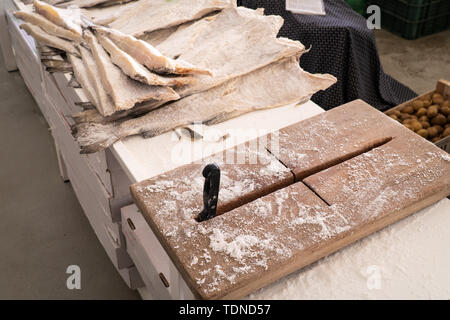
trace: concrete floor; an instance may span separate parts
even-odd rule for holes
[[[24,83],[19,72],[8,73],[5,69],[2,55],[0,54],[0,220],[0,299],[139,299],[138,294],[128,288],[114,268],[91,228],[69,183],[63,183],[59,173],[56,155],[51,136],[46,123]],[[70,265],[78,265],[81,269],[81,290],[68,290],[66,286],[66,268]]]
[[[18,72],[9,73],[5,70],[3,60],[0,53],[0,213],[0,299],[138,299],[137,293],[128,289],[106,255],[85,217],[72,189],[70,183],[64,184],[59,175],[57,162],[51,136],[44,120]],[[417,92],[422,93],[433,89],[437,80],[443,78],[450,79],[450,31],[414,41],[403,40],[385,31],[381,30],[376,32],[381,58],[385,71]],[[82,289],[78,291],[71,291],[66,288],[66,267],[74,264],[80,266],[82,274]]]
[[[408,86],[417,93],[421,94],[434,89],[436,84],[437,80],[442,79],[450,80],[450,30],[412,41],[403,39],[392,34],[384,30],[377,30],[375,34],[376,36],[379,53],[383,67],[386,73]]]

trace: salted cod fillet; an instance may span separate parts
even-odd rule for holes
[[[52,48],[42,44],[38,44],[37,48],[39,52],[41,57],[50,57],[59,56],[65,52],[63,51],[58,49]]]
[[[101,80],[107,92],[113,99],[115,105],[116,111],[131,109],[138,103],[151,100],[158,101],[170,101],[179,99],[180,97],[171,87],[151,86],[146,85],[131,79],[124,74],[119,67],[113,64],[110,57],[100,44],[94,35],[89,32],[85,32],[84,37],[88,42],[100,73]]]
[[[88,74],[88,70],[82,60],[74,56],[69,54],[68,57],[69,61],[72,65],[75,77],[77,81],[81,86],[87,97],[90,103],[91,102],[97,109],[99,104],[97,95],[95,91],[94,86]]]
[[[41,1],[49,4],[54,6],[56,5],[70,1],[71,0],[41,0]],[[27,0],[28,3],[31,3],[35,0]]]
[[[198,68],[183,61],[179,60],[174,60],[165,56],[150,44],[131,36],[125,34],[116,30],[115,30],[99,26],[94,28],[95,31],[109,38],[122,50],[131,56],[137,61],[148,68],[149,70],[160,73],[169,74],[176,74],[180,75],[189,74],[204,74],[211,75],[211,72],[205,68]]]
[[[137,4],[126,11],[118,18],[110,24],[111,28],[118,30],[130,35],[136,36],[140,36],[145,33],[160,29],[168,28],[172,26],[179,25],[185,22],[198,19],[209,13],[222,9],[231,5],[236,5],[236,0],[179,0],[175,1],[159,0],[140,0]]]
[[[196,38],[200,33],[203,30],[208,26],[208,24],[214,20],[216,16],[210,16],[205,18],[198,20],[194,22],[190,22],[182,25],[178,27],[176,31],[171,34],[163,41],[158,44],[153,45],[163,54],[168,57],[175,59],[179,57],[183,53],[189,49],[193,44]],[[147,40],[148,43],[152,44],[153,39],[151,40]]]
[[[83,14],[91,19],[95,24],[100,25],[106,25],[112,22],[122,15],[122,13],[129,9],[130,7],[135,5],[137,2],[130,2],[125,4],[105,7],[101,7],[87,8],[82,9]]]
[[[63,2],[68,1],[70,0],[42,0],[42,1],[51,5],[53,5]],[[32,4],[34,0],[22,0],[23,3],[27,5],[30,4]]]
[[[79,53],[75,46],[69,41],[61,39],[55,36],[49,34],[39,27],[28,23],[24,23],[20,25],[20,28],[24,30],[38,42],[41,44],[67,52],[79,56]]]
[[[182,97],[207,90],[223,83],[233,78],[244,75],[286,57],[299,56],[308,50],[299,42],[276,37],[284,21],[280,16],[263,16],[263,10],[253,10],[242,7],[225,9],[220,13],[201,31],[188,51],[181,55],[201,64],[211,66],[215,77],[195,76],[199,83],[180,88],[176,90]],[[142,114],[162,105],[157,103],[149,103],[138,107],[129,112],[118,113],[111,117],[105,118],[91,110],[74,115],[74,119],[77,123],[86,122],[111,122],[127,116],[131,113]],[[175,47],[177,43],[172,43]]]
[[[80,46],[80,50],[82,59],[87,71],[88,77],[93,87],[96,94],[97,100],[97,104],[94,104],[99,112],[102,116],[108,116],[114,114],[116,110],[113,99],[108,95],[106,89],[103,85],[100,74],[101,73],[92,53],[87,49],[83,46]]]
[[[71,0],[73,1],[68,1],[60,4],[59,7],[65,7],[74,6],[80,8],[86,8],[93,7],[99,5],[105,5],[103,6],[111,5],[124,4],[135,0]]]
[[[117,5],[121,5],[126,4],[130,2],[135,2],[139,0],[109,0],[105,2],[104,2],[99,5],[101,7],[105,7]]]
[[[190,48],[196,38],[205,27],[216,18],[217,14],[212,14],[198,20],[187,22],[181,25],[165,29],[158,30],[151,33],[146,34],[142,37],[139,38],[149,43],[155,47],[165,55],[175,59]],[[255,14],[264,15],[264,9],[260,8],[253,11]]]
[[[146,137],[153,137],[177,128],[187,126],[193,123],[202,123],[208,125],[219,123],[249,112],[283,106],[288,104],[307,101],[316,92],[327,88],[336,82],[336,78],[330,75],[313,75],[301,69],[298,61],[294,56],[277,62],[241,77],[233,79],[218,87],[185,98],[148,113],[144,116],[119,123],[102,124],[94,123],[85,123],[74,126],[75,136],[81,147],[81,153],[93,153],[109,146],[119,140],[131,135],[142,135]]]
[[[97,38],[103,47],[110,55],[112,62],[120,68],[126,75],[135,80],[153,86],[183,86],[195,82],[194,77],[164,77],[151,72],[129,55],[117,47],[110,39],[98,33]]]
[[[163,42],[174,33],[181,27],[187,25],[191,25],[192,21],[179,25],[163,29],[156,30],[138,37],[138,39],[142,40],[150,44],[155,47],[156,47],[161,43]]]
[[[43,16],[52,22],[59,26],[63,27],[80,36],[82,35],[82,31],[81,12],[79,9],[60,9],[38,0],[35,0],[33,3],[37,13]]]
[[[60,59],[45,58],[41,58],[41,63],[46,68],[44,69],[50,73],[54,73],[58,72],[63,73],[71,73],[73,72],[73,68],[70,62]]]
[[[280,59],[291,56],[299,56],[306,51],[304,45],[299,42],[284,38],[277,38],[278,33],[284,22],[283,18],[279,16],[267,16],[261,15],[261,11],[249,9],[242,7],[232,7],[223,10],[206,28],[201,31],[187,51],[180,55],[179,59],[200,67],[210,69],[214,75],[214,78],[198,76],[199,82],[194,85],[183,88],[179,93],[182,97],[209,89],[230,79],[253,71]],[[163,42],[160,46],[164,46]]]
[[[166,29],[158,30],[146,35],[140,39],[149,43],[155,47],[165,55],[175,59],[192,47],[196,38],[217,16],[217,14],[212,14],[201,19],[185,23],[179,26]],[[253,11],[254,14],[264,15],[264,9],[260,8]]]
[[[51,35],[79,43],[82,39],[81,36],[74,33],[66,29],[55,24],[41,15],[32,12],[18,11],[14,12],[14,16],[19,19],[39,27],[46,32]]]

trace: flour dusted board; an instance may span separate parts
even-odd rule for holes
[[[179,168],[145,181],[131,188],[137,199],[152,200],[148,203],[159,208],[159,213],[162,217],[165,213],[171,217],[178,212],[183,216],[191,216],[201,211],[203,207],[203,192],[204,178],[201,173],[205,166],[215,162],[221,169],[220,196],[220,203],[218,203],[217,212],[219,214],[229,211],[264,195],[292,184],[294,180],[292,173],[265,149],[266,140],[257,144],[242,144],[224,152],[213,155],[195,163],[183,166]],[[169,224],[163,227],[167,233],[173,227],[178,226]]]
[[[203,299],[240,298],[341,248],[450,194],[450,157],[443,151],[361,101],[355,101],[280,131],[279,150],[268,145],[269,152],[274,155],[296,175],[297,182],[200,224],[195,221],[198,212],[185,212],[181,207],[174,207],[172,213],[168,213],[161,195],[154,197],[140,189],[151,190],[152,184],[145,182],[132,187],[133,196],[147,221],[192,290],[198,297]],[[158,179],[153,179],[154,186],[158,184]],[[186,206],[193,200],[187,199]]]

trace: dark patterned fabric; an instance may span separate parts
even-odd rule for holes
[[[301,57],[300,62],[302,68],[311,73],[328,73],[337,77],[338,83],[326,90],[316,94],[312,99],[318,105],[327,110],[359,98],[382,111],[418,96],[410,89],[384,73],[379,58],[373,31],[367,28],[365,19],[353,10],[342,0],[325,0],[326,16],[299,15],[285,10],[285,0],[239,0],[238,4],[251,8],[265,8],[265,15],[280,15],[285,19],[285,23],[280,32],[279,36],[301,41],[307,48],[311,47],[310,51]]]

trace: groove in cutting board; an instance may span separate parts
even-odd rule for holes
[[[330,204],[317,192],[316,191],[313,187],[303,180],[302,183],[318,197],[322,202],[328,206],[330,206]]]
[[[394,139],[393,137],[387,137],[383,138],[368,142],[359,149],[353,151],[339,156],[339,157],[329,160],[317,166],[311,168],[300,173],[295,174],[296,178],[296,181],[302,181],[308,177],[318,173],[327,169],[345,162],[361,155],[365,153],[369,152],[374,149],[382,146],[388,143]]]
[[[296,179],[294,172],[289,168],[279,159],[267,148],[265,149],[279,161],[281,165],[285,166],[294,175],[294,180],[291,184],[287,185],[280,185],[276,188],[266,189],[259,194],[258,197],[248,197],[245,201],[240,203],[240,206],[250,203],[258,198],[263,197],[296,183],[301,181],[319,198],[326,204],[329,206],[330,204],[310,185],[305,181],[308,177],[350,160],[357,157],[361,155],[369,152],[374,149],[378,148],[388,143],[394,139],[393,137],[385,137],[387,138],[377,139],[368,143],[360,149],[341,156],[337,158],[327,162],[322,165],[312,168],[311,170],[304,173],[305,174],[300,181]],[[227,208],[225,211],[221,211],[219,215],[222,215],[237,208],[237,206],[232,206]],[[219,205],[220,203],[220,191],[219,193]]]

